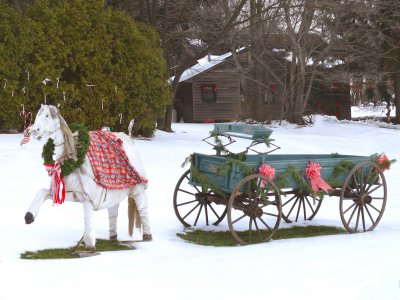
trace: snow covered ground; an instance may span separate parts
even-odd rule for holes
[[[189,154],[196,152],[213,154],[211,147],[202,141],[213,128],[213,124],[173,124],[174,133],[157,132],[153,140],[135,140],[147,171],[149,182],[150,213],[153,230],[154,242],[138,243],[135,251],[107,252],[95,257],[67,260],[21,260],[19,254],[28,250],[74,246],[83,234],[83,212],[80,204],[70,203],[54,206],[49,202],[44,204],[34,224],[25,225],[23,217],[37,190],[49,186],[49,179],[42,165],[41,153],[42,143],[33,140],[22,150],[19,145],[22,135],[0,135],[0,227],[2,240],[0,247],[0,300],[23,299],[186,299],[396,299],[400,298],[400,162],[393,164],[391,170],[385,172],[388,186],[388,201],[382,220],[375,230],[367,233],[273,241],[265,244],[231,247],[209,247],[190,244],[175,235],[184,229],[173,212],[172,197],[176,183],[183,172],[181,165]],[[298,127],[290,124],[272,125],[274,132],[271,136],[282,149],[275,153],[303,153],[326,154],[336,152],[342,154],[366,155],[385,152],[390,159],[400,159],[400,130],[358,122],[339,122],[334,117],[316,116],[314,126]],[[338,197],[326,197],[318,214],[309,224],[341,226]],[[108,238],[108,220],[106,211],[99,211],[95,217],[97,238]],[[120,206],[119,239],[128,239],[126,210],[127,203]],[[228,230],[225,219],[218,227]]]
[[[359,106],[352,106],[351,109],[352,118],[354,118],[361,117],[359,118],[368,117],[385,118],[388,110],[387,110],[385,102],[384,104],[374,106],[373,102],[368,104],[366,104]],[[391,116],[395,116],[396,109],[393,105],[390,109],[391,109]]]

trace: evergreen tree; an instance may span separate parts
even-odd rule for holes
[[[26,68],[28,55],[34,51],[34,37],[36,34],[35,25],[12,8],[4,1],[0,0],[0,98],[1,109],[0,112],[0,129],[11,128],[21,128],[24,120],[19,117],[19,113],[22,103],[28,111],[30,104],[26,97],[28,77],[28,71]]]
[[[129,122],[133,117],[139,134],[150,135],[154,132],[157,116],[163,112],[170,96],[166,81],[167,77],[162,52],[158,44],[159,37],[148,27],[136,23],[123,13],[104,6],[104,2],[99,0],[74,0],[70,1],[54,0],[38,0],[27,12],[28,21],[35,23],[38,29],[34,39],[34,50],[27,55],[28,59],[26,66],[30,74],[28,100],[38,106],[41,102],[60,106],[61,112],[68,122],[80,122],[94,130],[108,125],[113,130],[127,130]]]

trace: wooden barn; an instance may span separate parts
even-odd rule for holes
[[[220,56],[214,56],[210,55],[198,61],[198,63],[185,71],[180,78],[180,83],[175,97],[174,106],[177,117],[177,121],[192,122],[219,121],[230,121],[239,119],[241,112],[241,102],[240,75],[233,61],[231,52]],[[246,53],[239,53],[239,59],[246,59]]]
[[[313,88],[312,94],[310,98],[309,105],[309,111],[312,113],[317,113],[327,115],[336,116],[340,120],[346,119],[349,120],[351,119],[351,108],[350,89],[350,85],[345,83],[332,83],[332,84],[316,87]]]
[[[247,99],[252,99],[252,105],[245,101],[241,84],[243,79],[235,63],[231,52],[218,56],[209,56],[199,60],[197,64],[188,69],[182,74],[174,102],[176,117],[175,121],[192,122],[204,122],[208,121],[217,122],[231,121],[243,119],[249,119],[275,120],[282,118],[282,101],[284,88],[282,84],[284,80],[285,61],[276,49],[271,48],[271,52],[267,57],[270,70],[282,80],[278,80],[266,72],[262,77],[263,87],[251,80],[247,80]],[[236,57],[245,71],[249,71],[254,64],[250,52],[241,47]]]
[[[271,54],[266,57],[271,70],[275,77],[267,73],[262,78],[264,85],[263,89],[249,80],[247,89],[253,94],[249,96],[256,100],[258,93],[263,96],[251,107],[244,102],[241,85],[241,75],[233,59],[231,52],[218,56],[210,55],[202,59],[195,65],[188,69],[182,74],[174,101],[174,108],[176,112],[176,117],[174,121],[193,122],[224,122],[250,118],[269,121],[283,118],[282,106],[285,80],[285,72],[287,60],[281,57],[279,49],[271,48]],[[337,116],[340,119],[351,119],[350,89],[347,84],[317,84],[313,87],[308,106],[308,113],[319,113]],[[248,51],[241,49],[238,53],[237,57],[242,65],[247,69],[254,64]]]

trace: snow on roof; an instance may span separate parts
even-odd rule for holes
[[[326,68],[333,68],[334,66],[343,65],[344,63],[344,61],[339,59],[328,58],[324,60],[317,63],[320,65]],[[292,58],[293,54],[291,51],[288,51],[285,57],[284,57],[287,61],[292,62]],[[314,61],[310,56],[307,60],[306,64],[307,66],[311,66],[314,65]],[[273,52],[281,52],[286,51],[283,49],[273,49]]]
[[[330,58],[320,62],[319,64],[327,68],[333,68],[333,67],[345,64],[345,62],[343,60],[339,59],[334,59]]]
[[[211,68],[216,66],[224,61],[228,58],[232,56],[232,52],[229,52],[219,56],[212,55],[208,55],[198,60],[198,63],[184,71],[180,78],[179,82],[182,82],[187,80]],[[236,51],[238,52],[242,51],[245,48],[243,47],[239,49]],[[171,77],[169,82],[172,82],[174,78],[175,77]]]

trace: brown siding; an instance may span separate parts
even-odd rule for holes
[[[200,74],[193,79],[193,102],[194,120],[197,121],[211,120],[222,121],[227,121],[238,120],[240,113],[240,101],[241,97],[240,90],[240,78],[238,72],[233,69],[230,70],[223,67],[219,67]],[[217,95],[215,103],[211,102],[203,102],[202,98],[201,89],[201,84],[216,84]]]
[[[175,97],[174,107],[177,111],[177,115],[178,121],[177,119],[178,123],[182,117],[184,122],[193,122],[193,112],[192,89],[192,84],[190,83],[184,82],[180,84],[176,94]]]
[[[278,119],[281,117],[282,97],[283,88],[279,81],[270,76],[265,76],[263,84],[267,87],[274,85],[276,89],[274,93],[270,91],[264,91],[268,101],[261,101],[257,107],[249,111],[249,104],[242,107],[241,81],[239,72],[236,68],[232,56],[219,65],[195,76],[180,84],[177,97],[182,101],[185,122],[199,122],[207,120],[224,121],[232,121],[245,118],[254,117],[252,114],[255,110],[264,116],[265,120]],[[201,87],[202,84],[216,84],[217,88],[217,99],[215,103],[211,102],[204,102],[202,98]],[[278,78],[282,78],[284,66],[281,60],[272,56],[269,59],[269,64],[274,71]],[[238,59],[246,70],[252,63],[249,51],[243,51],[238,55]],[[191,84],[191,95],[189,95],[187,87]],[[253,82],[249,81],[250,90],[253,90]],[[254,90],[259,88],[259,85],[255,85]]]
[[[351,120],[350,88],[327,88],[325,89],[321,89],[314,93],[312,101],[310,103],[310,109],[312,112],[325,114],[326,115],[333,115],[340,119],[346,119]]]

